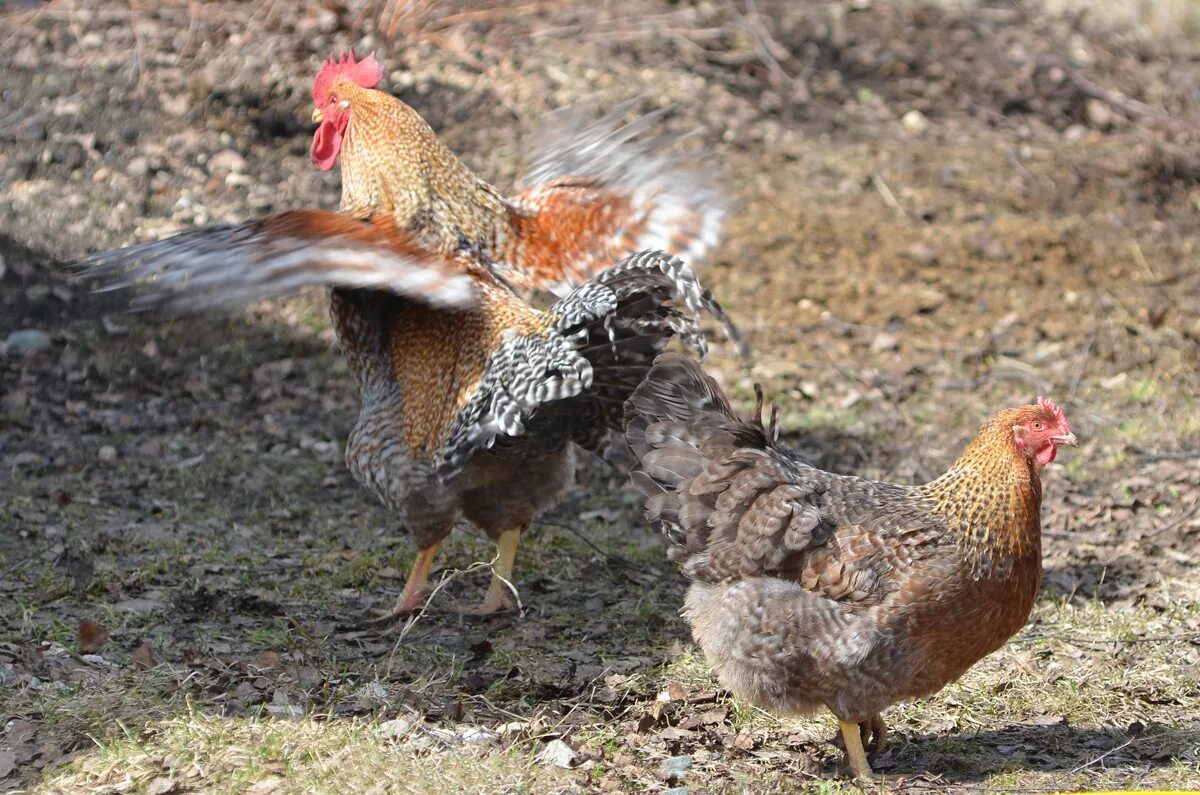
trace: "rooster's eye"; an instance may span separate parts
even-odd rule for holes
[[[1034,431],[1042,431],[1044,427],[1042,422],[1036,420],[1032,423],[1032,427]]]

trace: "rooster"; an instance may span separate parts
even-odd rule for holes
[[[358,60],[352,52],[326,60],[313,83],[314,120],[318,125],[310,151],[315,166],[327,171],[340,161],[342,174],[341,210],[358,218],[384,211],[427,248],[445,254],[462,248],[483,253],[510,285],[549,290],[562,294],[621,257],[642,249],[661,249],[696,266],[717,242],[726,209],[717,194],[695,176],[679,170],[650,143],[634,141],[655,119],[651,115],[625,127],[616,127],[614,114],[583,128],[545,137],[534,155],[526,189],[508,198],[472,172],[436,135],[423,118],[404,102],[377,88],[385,69],[373,55]]]
[[[671,555],[690,582],[683,613],[723,685],[751,703],[782,713],[807,713],[824,704],[838,719],[850,770],[857,779],[873,778],[863,744],[869,739],[878,753],[887,743],[882,711],[894,702],[933,694],[1004,643],[1026,623],[1041,582],[1040,506],[1042,468],[1054,460],[1059,446],[1077,444],[1064,413],[1049,399],[999,412],[985,424],[955,464],[939,478],[920,486],[895,485],[822,472],[777,444],[774,418],[767,428],[761,420],[762,396],[754,421],[739,420],[717,384],[691,360],[664,353],[626,404],[626,439],[638,462],[632,481],[645,497],[648,520],[661,526],[672,544]]]
[[[521,529],[557,500],[572,477],[572,442],[595,449],[609,431],[620,431],[623,404],[670,338],[677,334],[692,351],[703,352],[698,315],[707,309],[740,346],[740,337],[711,294],[700,287],[689,264],[648,244],[659,239],[672,250],[694,254],[713,241],[722,213],[714,206],[681,204],[682,183],[649,169],[643,190],[623,170],[639,159],[597,134],[575,141],[621,164],[584,176],[551,180],[511,200],[503,200],[443,146],[413,110],[375,87],[383,73],[378,61],[347,56],[324,63],[313,86],[318,126],[312,146],[313,162],[324,170],[341,161],[344,191],[340,211],[296,210],[234,225],[215,225],[93,257],[84,263],[111,288],[142,285],[134,304],[184,311],[235,306],[317,285],[329,286],[332,321],[361,393],[361,414],[347,444],[347,464],[360,483],[395,511],[414,536],[419,553],[391,617],[409,613],[422,606],[429,573],[441,542],[460,515],[479,525],[499,546],[490,587],[478,615],[509,609],[511,572]],[[513,285],[554,288],[563,295],[548,311],[538,311],[511,291]],[[550,174],[558,164],[592,162],[565,151],[539,173]],[[679,233],[666,235],[664,223],[679,221]]]

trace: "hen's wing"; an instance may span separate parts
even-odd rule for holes
[[[500,455],[517,446],[524,452],[539,445],[559,446],[569,439],[593,448],[608,430],[620,429],[623,404],[649,370],[655,356],[677,334],[688,348],[702,353],[706,345],[699,328],[700,314],[707,311],[728,324],[723,311],[685,263],[656,250],[633,255],[602,272],[555,304],[549,311],[550,322],[540,334],[512,334],[491,357],[479,386],[467,408],[460,413],[450,434],[442,477],[452,476],[477,451],[490,448]],[[729,324],[726,331],[735,336],[736,330]]]
[[[946,536],[945,528],[912,488],[829,474],[808,465],[773,442],[760,420],[738,420],[716,383],[689,359],[664,353],[626,405],[626,438],[640,465],[631,478],[646,498],[648,520],[661,526],[673,544],[672,556],[692,580],[715,583],[768,575],[794,581],[809,590],[838,601],[876,603],[898,586],[896,573]]]
[[[628,109],[628,102],[591,124],[581,122],[576,111],[559,112],[534,138],[537,147],[529,154],[530,172],[522,181],[525,188],[511,199],[513,235],[509,245],[513,255],[505,260],[514,272],[505,276],[521,286],[550,289],[562,295],[620,257],[645,249],[658,249],[697,265],[718,242],[727,204],[708,179],[683,167],[680,159],[665,153],[675,141],[670,136],[653,137],[648,134],[660,120],[662,113],[649,114],[625,126],[619,121]]]
[[[336,212],[309,210],[280,213],[240,224],[212,225],[166,238],[92,256],[82,261],[85,278],[102,280],[104,291],[137,285],[143,287],[132,303],[138,308],[163,307],[173,311],[188,311],[232,306],[289,294],[308,286],[319,285],[380,289],[441,308],[466,308],[477,302],[475,283],[461,259],[431,255],[416,245],[388,216],[378,215],[364,221]]]

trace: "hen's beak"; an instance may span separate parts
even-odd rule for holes
[[[318,124],[322,123],[324,116],[323,111],[319,108],[314,108],[311,118],[314,124]]]
[[[1076,436],[1072,431],[1066,434],[1053,437],[1054,441],[1074,447],[1078,445],[1078,441]]]

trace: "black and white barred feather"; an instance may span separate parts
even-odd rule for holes
[[[511,337],[492,357],[474,397],[454,421],[439,476],[451,480],[474,454],[485,449],[502,456],[515,449],[527,454],[533,445],[552,449],[568,439],[593,450],[610,430],[621,429],[624,402],[646,375],[655,358],[676,335],[688,349],[702,357],[708,348],[699,324],[704,311],[720,320],[731,337],[739,341],[738,333],[711,294],[702,289],[689,265],[660,251],[642,251],[623,260],[565,296],[548,311],[555,321],[543,335]]]

